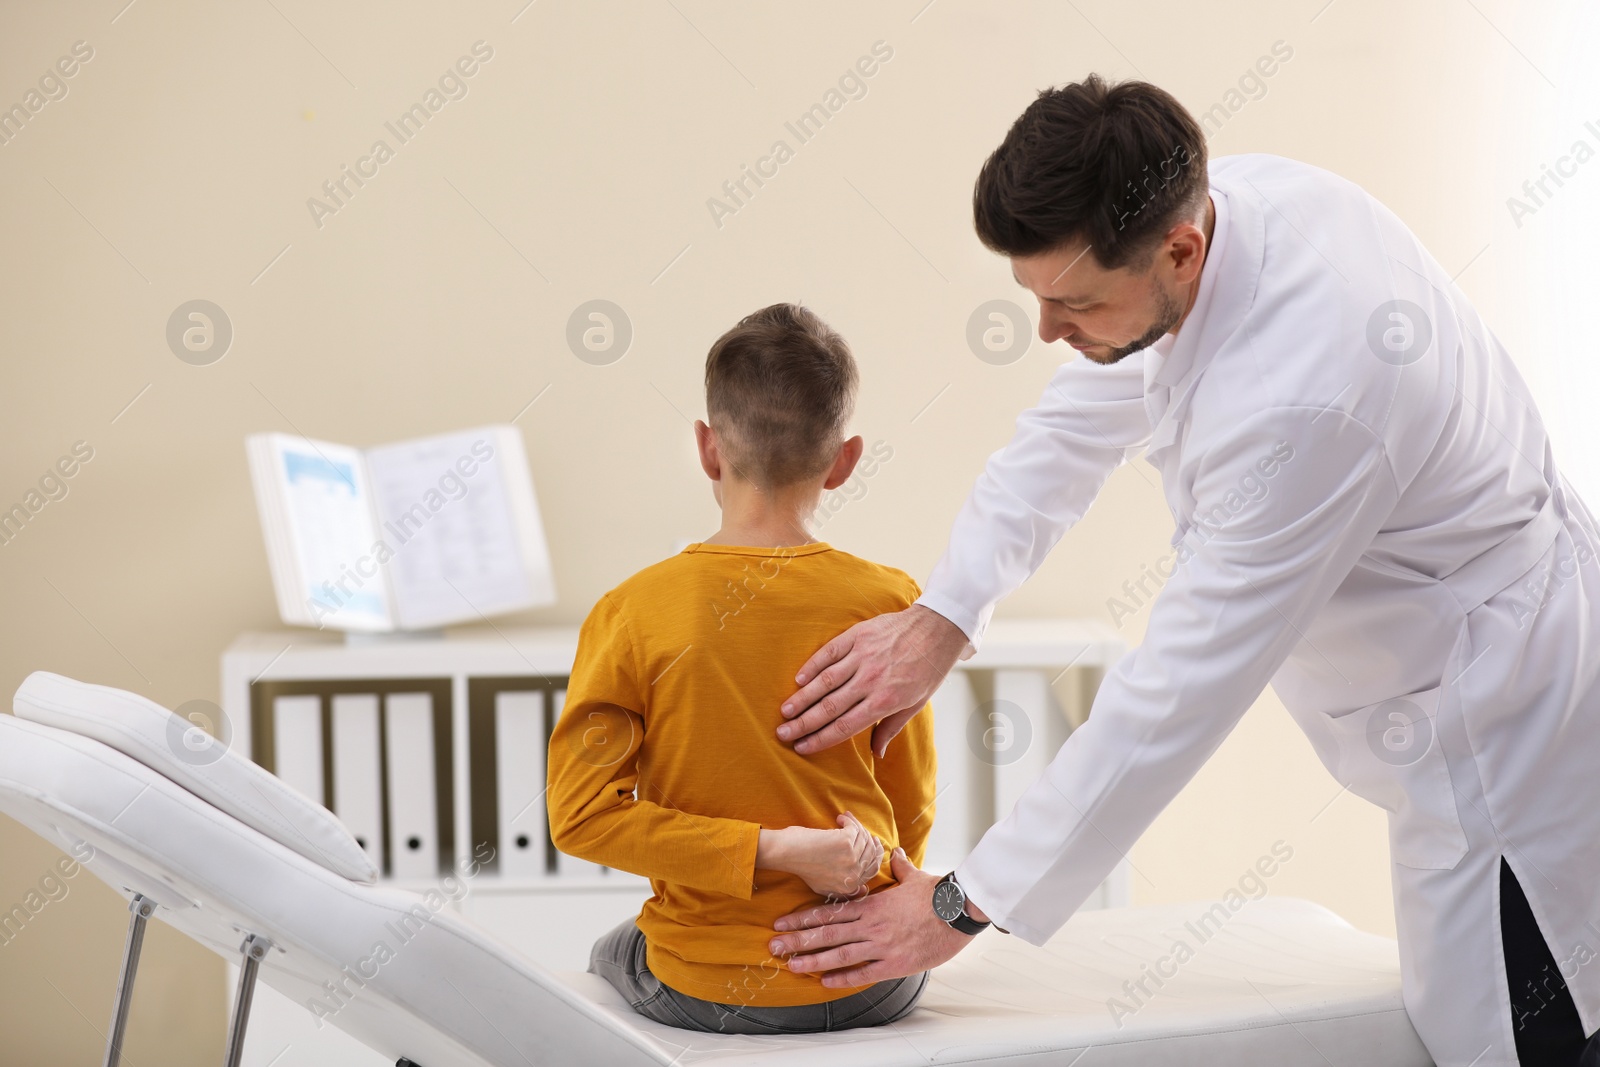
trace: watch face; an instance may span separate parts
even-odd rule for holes
[[[936,885],[933,896],[933,908],[938,918],[947,923],[953,922],[963,915],[965,906],[965,896],[960,887],[951,881],[944,881]]]

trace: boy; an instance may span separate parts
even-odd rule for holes
[[[553,839],[564,852],[651,878],[654,893],[638,915],[596,942],[589,969],[610,981],[638,1013],[668,1025],[713,1032],[771,1034],[843,1029],[892,1022],[912,1010],[927,974],[851,989],[825,988],[815,976],[790,972],[766,950],[775,918],[804,906],[893,884],[883,846],[899,847],[920,865],[933,817],[935,770],[931,711],[915,717],[884,759],[874,758],[867,735],[806,758],[773,737],[796,673],[814,649],[854,622],[914,603],[920,589],[905,573],[857,558],[813,539],[804,525],[823,492],[849,480],[863,449],[860,436],[843,439],[858,382],[854,360],[843,339],[806,308],[779,303],[746,317],[713,344],[706,363],[707,419],[695,425],[700,460],[723,514],[717,533],[632,577],[602,598],[583,625],[565,708],[550,741],[548,802]]]

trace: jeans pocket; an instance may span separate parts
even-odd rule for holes
[[[1326,716],[1326,724],[1338,745],[1338,778],[1351,792],[1389,811],[1391,858],[1405,866],[1424,869],[1452,869],[1467,852],[1467,842],[1460,823],[1450,772],[1438,739],[1437,719],[1443,688],[1436,687]]]

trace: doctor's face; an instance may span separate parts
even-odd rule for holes
[[[1074,241],[1058,250],[1011,259],[1014,278],[1038,298],[1040,310],[1039,335],[1046,344],[1061,339],[1096,363],[1112,364],[1150,345],[1180,324],[1192,302],[1204,258],[1205,234],[1191,223],[1183,223],[1168,234],[1147,262],[1135,262],[1113,270],[1104,269],[1082,244]]]

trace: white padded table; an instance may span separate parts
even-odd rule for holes
[[[563,974],[563,980],[611,1013],[618,1023],[647,1034],[672,1055],[660,1063],[736,1065],[829,1063],[833,1065],[1002,1063],[1022,1065],[1305,1065],[1364,1067],[1432,1064],[1401,1005],[1395,942],[1360,932],[1323,907],[1301,899],[1264,898],[1247,905],[1202,944],[1190,928],[1212,903],[1081,911],[1043,950],[992,932],[934,973],[918,1008],[898,1024],[843,1034],[776,1038],[694,1035],[636,1017],[607,982],[591,974]],[[1122,983],[1140,979],[1155,962],[1171,955],[1176,937],[1197,948],[1172,978],[1145,981],[1154,996],[1128,995]],[[1113,996],[1135,1011],[1115,1018],[1108,1002]]]
[[[556,975],[525,959],[447,907],[430,913],[416,893],[351,880],[214,806],[128,754],[69,730],[0,714],[0,810],[64,849],[86,841],[96,852],[85,866],[115,888],[143,894],[160,906],[154,915],[233,961],[247,933],[272,941],[259,979],[303,1005],[326,999],[325,982],[340,981],[383,940],[393,953],[328,1021],[394,1061],[404,1056],[422,1067],[526,1067],[530,1065],[827,1065],[834,1067],[991,1063],[1015,1065],[1188,1064],[1420,1067],[1431,1063],[1402,1008],[1395,943],[1357,930],[1309,901],[1269,898],[1247,904],[1202,945],[1186,927],[1210,907],[1202,903],[1081,913],[1043,950],[989,931],[961,957],[937,971],[920,1006],[897,1025],[833,1034],[770,1038],[692,1034],[635,1017],[606,983],[588,974]],[[1186,939],[1196,952],[1139,1010],[1117,1022],[1107,1004],[1112,996],[1131,1004],[1123,984],[1172,951],[1174,936]],[[427,916],[402,943],[397,924],[419,909]]]

